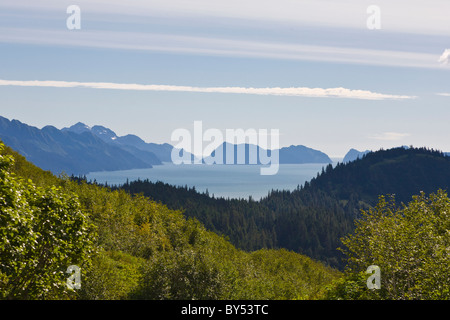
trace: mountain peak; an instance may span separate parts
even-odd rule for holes
[[[109,142],[118,138],[115,132],[110,129],[103,126],[97,125],[91,127],[81,122],[79,122],[75,124],[68,128],[63,128],[62,131],[68,131],[79,134],[86,132],[90,132],[104,141]]]
[[[97,125],[91,128],[92,133],[93,133],[100,138],[105,141],[109,141],[114,140],[118,138],[115,132],[110,129],[103,126]]]
[[[75,124],[68,128],[63,128],[62,131],[68,131],[80,134],[81,133],[92,130],[91,129],[91,128],[85,124],[81,122],[79,122]]]
[[[90,127],[85,124],[81,122],[77,122],[76,124],[71,127],[78,127],[82,126],[88,128]]]
[[[347,163],[358,159],[361,158],[368,153],[372,152],[371,151],[371,150],[360,151],[353,148],[351,148],[347,153],[344,158],[343,161],[343,163]]]

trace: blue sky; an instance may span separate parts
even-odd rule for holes
[[[170,142],[171,132],[178,128],[192,129],[194,120],[202,120],[204,128],[233,129],[280,129],[280,146],[302,144],[325,152],[332,157],[342,156],[352,147],[360,150],[386,148],[403,145],[425,146],[450,151],[450,110],[449,65],[450,31],[450,2],[443,0],[418,1],[312,0],[305,1],[283,0],[224,0],[109,1],[103,0],[63,1],[59,0],[21,1],[2,0],[0,4],[0,115],[39,127],[51,125],[61,128],[80,121],[92,126],[98,124],[111,128],[119,135],[136,134],[148,142]],[[66,26],[67,6],[77,4],[81,11],[81,30],[69,30]],[[369,4],[380,8],[380,29],[371,30],[367,26]]]

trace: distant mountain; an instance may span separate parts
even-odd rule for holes
[[[69,128],[64,128],[60,131],[70,131],[79,134],[86,132],[90,132],[91,130],[91,128],[85,124],[80,122],[77,123]]]
[[[259,152],[265,152],[267,151],[255,145],[245,144],[233,144],[226,142],[224,142],[211,153],[211,155],[203,159],[204,163],[213,164],[260,164]],[[232,151],[232,154],[228,153]]]
[[[91,127],[81,122],[60,130],[52,126],[47,126],[41,129],[26,125],[17,120],[9,120],[0,116],[0,138],[8,145],[23,155],[31,162],[45,170],[49,170],[57,174],[63,172],[77,175],[97,171],[108,171],[147,168],[167,162],[172,162],[172,153],[175,147],[166,143],[162,144],[148,143],[135,135],[119,136],[109,128],[99,125]],[[303,146],[292,146],[279,149],[279,163],[283,164],[306,163],[331,163],[330,158],[322,152]],[[211,160],[219,151],[223,149],[222,162],[227,164],[227,147],[234,149],[234,155],[228,163],[239,164],[238,158],[240,147],[245,149],[245,158],[242,164],[268,164],[266,160],[261,161],[260,154],[271,156],[271,151],[262,150],[259,146],[246,144],[240,145],[233,145],[225,143],[214,151],[205,161]],[[187,154],[190,159],[194,159],[193,155],[183,150],[176,150],[180,153]],[[270,158],[273,164],[278,159]],[[255,162],[250,161],[254,158]]]
[[[136,135],[129,134],[125,136],[117,137],[117,143],[124,145],[129,145],[141,150],[154,153],[162,162],[172,162],[171,157],[171,152],[174,147],[168,143],[160,144],[151,143],[147,143]]]
[[[314,163],[333,163],[329,156],[324,153],[320,151],[309,148],[302,145],[296,146],[292,145],[289,147],[284,147],[279,150],[280,163],[285,164],[291,164]]]
[[[139,137],[131,134],[123,136],[119,136],[112,130],[103,126],[96,125],[91,128],[83,123],[80,122],[68,128],[63,128],[62,131],[69,131],[78,133],[81,132],[90,132],[92,133],[107,143],[119,146],[131,153],[135,156],[149,162],[153,165],[161,164],[161,162],[172,162],[171,157],[173,146],[167,143],[161,144],[147,143]]]
[[[20,153],[24,156],[31,162],[45,170],[49,170],[56,174],[64,172],[68,174],[85,174],[89,172],[98,171],[122,170],[140,168],[152,168],[152,161],[145,161],[141,158],[129,152],[123,148],[107,143],[90,131],[89,127],[79,123],[70,130],[60,130],[52,126],[47,126],[41,129],[27,125],[17,120],[9,120],[0,116],[0,138],[4,143]]]
[[[267,155],[268,158],[272,156],[272,150],[266,150],[258,146],[249,144],[239,144],[235,145],[225,142],[214,150],[209,157],[203,160],[207,163],[211,163],[216,157],[216,163],[220,159],[219,155],[222,154],[221,161],[222,164],[260,164],[268,162],[260,159],[260,154]],[[279,154],[278,163],[283,164],[293,164],[316,163],[332,163],[332,160],[323,152],[300,145],[296,146],[290,145],[292,146],[278,149]],[[233,150],[233,158],[229,154],[227,160],[227,150]],[[244,163],[238,163],[238,156],[245,157],[240,161]],[[278,159],[273,158],[272,161],[276,161]],[[242,150],[245,152],[242,154]]]
[[[61,129],[61,131],[66,132],[73,132],[77,133],[84,132],[89,132],[99,138],[106,143],[113,145],[122,149],[130,153],[135,157],[150,165],[158,165],[162,164],[162,160],[154,153],[150,151],[142,149],[137,147],[132,144],[124,143],[121,137],[118,137],[115,132],[110,129],[103,126],[97,125],[91,128],[83,123],[79,122],[78,123],[68,128]],[[141,138],[135,137],[139,139]],[[142,141],[144,144],[146,143]]]
[[[361,158],[366,154],[372,151],[370,150],[363,151],[359,151],[353,148],[349,150],[345,156],[342,162],[345,163],[347,163]]]
[[[91,132],[95,134],[96,136],[100,138],[104,141],[106,142],[110,142],[116,140],[117,138],[117,136],[115,132],[114,132],[110,129],[103,126],[97,125],[96,125],[91,128]]]

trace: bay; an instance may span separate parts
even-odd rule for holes
[[[171,163],[164,163],[163,165],[155,166],[149,169],[140,169],[113,171],[92,172],[87,175],[87,180],[110,185],[119,185],[125,183],[126,181],[143,180],[147,179],[153,182],[161,181],[172,185],[193,187],[200,192],[208,192],[210,196],[229,198],[243,198],[247,199],[250,195],[254,200],[258,200],[267,195],[272,190],[293,190],[304,183],[317,175],[327,164],[314,163],[312,164],[280,164],[278,173],[274,175],[260,175],[260,165],[175,165]]]

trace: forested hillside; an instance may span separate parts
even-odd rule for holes
[[[59,178],[32,165],[14,151],[0,143],[0,299],[316,299],[324,297],[326,286],[339,277],[341,273],[303,255],[286,250],[270,250],[264,249],[248,252],[237,249],[226,239],[206,229],[197,219],[187,218],[179,211],[173,210],[144,196],[132,196],[123,190],[114,190],[82,182],[78,183],[63,177]],[[81,288],[75,291],[67,287],[67,267],[75,265],[81,268]]]
[[[378,200],[378,195],[387,194],[395,194],[396,201],[408,203],[412,196],[421,192],[430,193],[434,192],[438,189],[448,189],[450,185],[450,158],[440,151],[424,148],[408,148],[400,147],[365,154],[361,159],[345,164],[338,164],[334,169],[328,166],[322,174],[310,182],[307,189],[313,192],[321,190],[338,199],[357,199],[373,206]]]
[[[128,182],[119,188],[133,194],[140,193],[164,204],[170,208],[182,210],[187,217],[194,217],[203,223],[206,228],[220,234],[227,236],[234,245],[245,250],[256,250],[260,248],[285,248],[310,256],[334,267],[343,268],[346,262],[342,260],[342,255],[337,249],[341,244],[340,238],[353,231],[355,219],[359,217],[361,209],[367,209],[376,204],[380,195],[394,194],[398,202],[407,202],[422,191],[429,193],[435,192],[440,188],[446,190],[450,185],[450,159],[440,152],[423,148],[397,148],[369,153],[361,159],[345,164],[339,164],[334,168],[330,165],[326,166],[318,176],[296,190],[273,191],[261,201],[214,198],[198,192],[193,188],[172,186],[161,182],[139,181]]]
[[[353,230],[355,214],[349,212],[357,212],[352,203],[343,206],[335,199],[322,192],[311,193],[303,192],[294,197],[290,191],[272,193],[267,199],[260,201],[254,201],[250,199],[233,199],[213,198],[205,194],[197,192],[195,188],[177,187],[160,182],[154,182],[138,180],[121,185],[119,189],[124,190],[132,194],[142,194],[166,205],[170,208],[182,210],[187,217],[194,217],[203,223],[206,228],[229,238],[234,245],[244,250],[256,250],[262,248],[287,248],[322,261],[334,267],[343,267],[342,254],[335,249],[340,245],[340,238]]]
[[[315,181],[323,181],[335,170],[344,170],[345,166],[329,168],[306,186],[291,192],[273,192],[263,201],[214,199],[191,190],[146,182],[128,183],[128,187],[152,186],[167,196],[167,200],[179,199],[175,205],[191,202],[193,208],[204,208],[206,218],[207,203],[213,215],[211,224],[221,220],[230,232],[235,228],[236,239],[245,239],[247,235],[261,236],[247,242],[269,239],[273,234],[278,244],[267,242],[256,251],[246,251],[236,248],[230,241],[206,228],[198,219],[184,215],[182,211],[172,209],[143,195],[131,195],[128,191],[99,186],[79,179],[72,180],[67,177],[57,177],[34,166],[14,151],[0,143],[0,299],[449,299],[450,283],[448,276],[450,233],[450,200],[445,191],[439,190],[428,196],[423,191],[402,206],[392,197],[379,196],[376,202],[359,213],[359,219],[351,221],[361,200],[350,192],[351,199],[339,199],[321,190]],[[345,223],[350,231],[337,246],[346,259],[344,273],[288,249],[268,249],[283,243],[310,244],[310,252],[329,257],[322,240],[335,237],[345,229],[332,229]],[[375,264],[382,270],[381,287],[377,290],[367,289],[365,268]],[[72,290],[67,285],[67,268],[74,265],[81,268],[80,289]],[[417,156],[446,162],[438,152],[417,149]],[[396,163],[401,160],[390,157],[382,161]],[[395,157],[408,159],[394,150]],[[196,201],[204,205],[195,207]],[[217,211],[218,204],[224,208]]]

